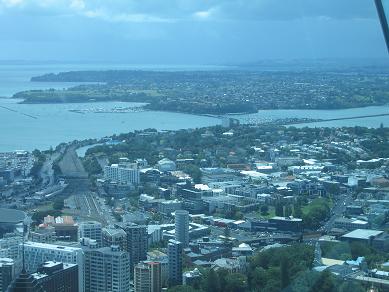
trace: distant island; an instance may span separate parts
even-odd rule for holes
[[[13,97],[23,99],[23,103],[60,103],[116,101],[148,103],[143,107],[149,110],[170,111],[197,114],[207,114],[218,115],[230,113],[253,113],[263,109],[334,109],[360,107],[376,105],[383,105],[389,103],[389,79],[385,73],[366,71],[315,71],[308,70],[296,71],[262,71],[242,70],[220,71],[194,71],[172,72],[142,71],[110,70],[112,71],[78,71],[49,74],[31,78],[35,82],[84,82],[93,83],[78,86],[63,90],[34,90],[19,92]]]

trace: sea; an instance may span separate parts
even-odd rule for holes
[[[146,111],[135,111],[123,113],[115,113],[111,111],[116,108],[137,107],[143,104],[116,102],[61,104],[20,104],[20,100],[10,98],[16,93],[24,90],[53,88],[57,89],[68,88],[82,83],[56,82],[30,82],[31,77],[49,73],[54,73],[79,70],[97,70],[120,69],[181,71],[192,70],[222,70],[226,68],[222,66],[183,66],[161,65],[92,64],[20,63],[0,63],[0,152],[5,152],[17,150],[26,150],[30,151],[36,149],[44,150],[54,147],[63,142],[93,138],[99,138],[132,131],[152,128],[162,131],[205,127],[221,124],[221,119],[217,117],[203,116],[168,112]],[[364,115],[375,115],[389,112],[389,106],[372,107],[336,110],[270,110],[260,111],[256,114],[235,116],[243,123],[248,123],[290,118],[312,118],[317,119],[349,117]],[[387,127],[389,123],[389,116],[300,124],[295,126],[302,127],[331,127],[354,126],[379,127],[382,123]]]

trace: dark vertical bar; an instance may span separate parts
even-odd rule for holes
[[[388,51],[389,53],[389,30],[387,16],[383,5],[382,0],[375,0],[375,2],[380,20],[384,35]]]

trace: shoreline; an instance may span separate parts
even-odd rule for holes
[[[230,118],[235,118],[259,114],[262,112],[281,111],[329,111],[334,112],[339,111],[377,107],[387,108],[388,112],[368,115],[357,115],[349,117],[345,117],[322,119],[312,119],[312,121],[308,121],[287,122],[283,124],[284,126],[312,123],[359,119],[366,118],[389,116],[389,108],[389,104],[362,106],[364,107],[352,107],[332,109],[295,109],[285,108],[265,109],[261,109],[256,112],[228,113],[219,114],[203,113],[194,113],[169,110],[155,109],[151,109],[145,108],[151,103],[129,101],[113,100],[66,102],[27,102],[19,98],[9,97],[0,97],[0,100],[14,100],[19,102],[12,103],[10,104],[31,105],[68,105],[72,104],[76,105],[80,104],[91,105],[91,108],[94,104],[101,103],[113,103],[118,102],[126,104],[137,104],[129,108],[133,109],[137,109],[139,110],[121,111],[116,111],[116,109],[103,109],[102,111],[90,109],[71,109],[70,112],[86,114],[84,113],[101,113],[120,114],[146,112],[159,112],[190,115],[217,119]],[[292,116],[284,119],[303,119],[305,118],[293,117]],[[252,123],[257,125],[269,123],[267,122],[263,122],[261,123]],[[2,108],[6,108],[4,105]],[[279,118],[274,120],[280,120]]]
[[[152,109],[144,108],[151,103],[149,102],[135,101],[111,100],[96,100],[64,102],[41,102],[31,101],[31,102],[14,97],[0,97],[0,99],[15,100],[22,100],[17,104],[36,105],[47,105],[70,104],[85,104],[106,103],[115,102],[139,104],[139,107],[147,111],[169,112],[174,113],[188,114],[218,118],[231,117],[257,114],[263,111],[322,111],[336,111],[358,109],[363,109],[373,107],[388,107],[389,111],[389,103],[378,104],[374,104],[363,106],[348,107],[338,108],[273,108],[259,109],[255,112],[249,112],[227,113],[216,114],[208,113],[195,113],[182,111],[178,111],[158,109]]]

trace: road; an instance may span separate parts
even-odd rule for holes
[[[90,192],[84,192],[86,193],[75,195],[73,196],[75,204],[76,210],[73,214],[86,220],[95,220],[100,222],[106,225],[111,225],[117,222],[113,216],[110,207],[106,206],[103,198],[97,196],[96,193]]]
[[[331,211],[331,217],[327,220],[323,226],[318,229],[318,231],[319,231],[327,233],[333,228],[335,220],[343,215],[346,210],[346,207],[351,204],[352,204],[353,200],[351,191],[347,193],[342,195],[336,200],[334,205]]]

